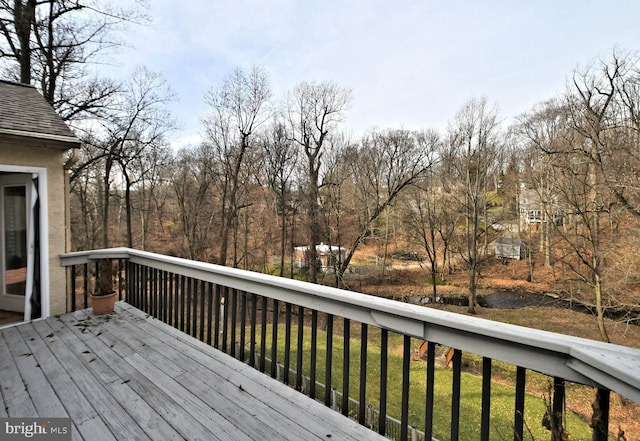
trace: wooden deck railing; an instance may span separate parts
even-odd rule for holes
[[[640,404],[640,350],[475,318],[338,289],[231,268],[124,248],[115,248],[61,255],[61,264],[69,268],[71,283],[70,309],[89,306],[86,294],[91,288],[93,263],[106,257],[118,263],[118,283],[121,299],[165,322],[239,359],[387,436],[392,436],[386,417],[396,413],[401,423],[397,439],[417,438],[415,425],[421,428],[419,439],[434,439],[435,435],[455,440],[461,437],[462,354],[477,354],[482,392],[475,419],[480,422],[480,439],[488,440],[492,429],[491,410],[492,369],[495,359],[513,365],[515,372],[512,430],[514,440],[523,440],[525,435],[525,397],[528,371],[549,376],[552,392],[549,402],[550,439],[562,439],[567,383],[575,383],[595,388],[592,440],[605,441],[609,436],[609,404],[612,391]],[[436,353],[438,345],[450,348],[451,378],[449,433],[434,434],[434,408],[444,404],[434,398]],[[412,390],[410,372],[412,365],[412,338],[415,346],[426,340],[426,388],[418,394]],[[397,368],[390,363],[390,338],[401,340],[402,362]],[[419,422],[410,413],[410,402],[417,394],[425,411]],[[397,389],[400,393],[400,410],[388,409],[388,392]]]

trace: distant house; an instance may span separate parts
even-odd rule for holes
[[[44,98],[31,86],[0,80],[0,230],[0,325],[12,321],[25,321],[66,312],[66,282],[65,269],[59,266],[58,255],[67,251],[68,218],[67,211],[68,191],[66,167],[71,156],[69,150],[80,148],[80,142]]]
[[[327,244],[322,244],[316,245],[317,260],[316,263],[317,267],[323,271],[327,272],[333,269],[342,263],[346,257],[346,248],[342,247],[325,245]],[[296,267],[300,269],[309,267],[309,246],[299,246],[294,249],[295,252],[294,257]]]
[[[536,226],[541,223],[551,220],[554,224],[559,226],[564,224],[564,216],[562,207],[556,197],[552,197],[546,203],[545,209],[545,201],[542,200],[538,192],[527,187],[523,182],[520,186],[519,199],[519,203],[520,223],[522,227],[529,227]]]
[[[521,239],[507,236],[502,236],[490,244],[490,246],[493,250],[496,257],[503,259],[513,259],[518,260],[526,258],[529,254],[529,248]]]

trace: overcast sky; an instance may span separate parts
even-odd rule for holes
[[[298,82],[329,80],[352,90],[353,101],[346,117],[346,125],[356,137],[371,128],[446,128],[447,122],[467,99],[484,96],[499,107],[502,118],[506,121],[529,109],[534,104],[560,94],[574,69],[610,55],[614,46],[627,52],[640,49],[640,2],[635,0],[544,0],[470,0],[466,1],[444,0],[325,0],[149,0],[149,13],[153,21],[148,27],[134,27],[128,35],[133,47],[117,58],[122,70],[143,64],[165,76],[180,99],[171,108],[183,128],[174,134],[174,145],[197,142],[200,130],[200,120],[206,110],[203,97],[205,91],[218,85],[237,67],[247,70],[253,65],[259,65],[269,73],[275,100],[280,98]]]

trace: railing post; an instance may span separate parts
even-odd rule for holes
[[[387,402],[388,360],[388,329],[382,329],[381,334],[380,380],[380,406],[378,426],[378,431],[382,436],[386,435],[386,420],[387,412],[386,414]]]
[[[361,340],[360,363],[360,384],[359,386],[360,390],[359,401],[358,420],[361,425],[366,425],[366,389],[367,367],[368,341],[368,327],[366,323],[361,323]]]
[[[304,387],[302,383],[303,371],[303,358],[304,336],[304,308],[299,305],[298,310],[297,342],[296,365],[296,387],[298,391],[302,392],[304,391]]]
[[[563,433],[563,423],[562,421],[564,412],[565,392],[565,386],[564,379],[556,377],[554,377],[553,395],[553,399],[551,421],[552,441],[563,441],[564,438]]]
[[[239,357],[240,361],[244,362],[246,357],[245,353],[246,341],[246,325],[247,303],[247,298],[248,294],[242,290],[241,295],[240,318],[240,348]],[[210,312],[209,314],[209,320],[210,318]]]
[[[87,294],[89,291],[89,266],[86,262],[83,266],[83,271],[84,276],[83,285],[83,295],[86,306],[87,300]]]
[[[287,302],[285,306],[285,342],[284,365],[284,383],[288,385],[289,384],[290,368],[291,336],[292,321],[292,305]]]
[[[343,379],[342,386],[342,415],[349,416],[349,394],[350,360],[350,319],[343,319],[343,371],[342,375]]]
[[[481,427],[481,441],[489,441],[490,427],[490,414],[491,400],[492,362],[491,358],[483,357],[482,386],[482,404]]]
[[[267,310],[268,306],[267,303],[267,299],[265,296],[261,296],[261,341],[259,363],[260,368],[258,369],[262,372],[265,372],[266,364],[266,344],[267,322]]]
[[[457,441],[459,438],[460,409],[461,387],[461,364],[462,352],[458,349],[454,349],[453,358],[453,368],[452,391],[451,423],[451,441]]]
[[[409,409],[410,371],[411,351],[410,347],[411,337],[404,335],[403,354],[402,387],[401,410],[401,429],[400,440],[405,441],[408,439],[408,425]]]
[[[316,397],[317,356],[318,314],[318,310],[312,309],[311,332],[311,343],[310,366],[310,377],[309,394],[310,398],[315,399]]]
[[[326,346],[325,369],[325,405],[334,408],[333,397],[335,391],[332,389],[332,363],[333,341],[333,314],[327,314],[326,335]],[[326,392],[331,390],[331,396]]]
[[[425,440],[431,440],[433,432],[433,418],[434,398],[435,376],[435,350],[436,344],[430,341],[427,348],[427,361],[426,384],[425,413]]]
[[[271,375],[274,379],[279,377],[277,370],[278,362],[277,356],[278,346],[278,336],[279,314],[279,301],[276,299],[273,300],[272,323],[272,332],[271,355]]]
[[[516,370],[516,381],[515,402],[514,425],[514,441],[523,441],[524,423],[525,390],[526,376],[526,369],[520,366],[518,366]]]

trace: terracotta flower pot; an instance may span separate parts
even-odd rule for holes
[[[93,311],[94,315],[101,315],[108,314],[114,311],[114,306],[117,299],[117,294],[114,290],[112,293],[104,295],[91,295]]]

